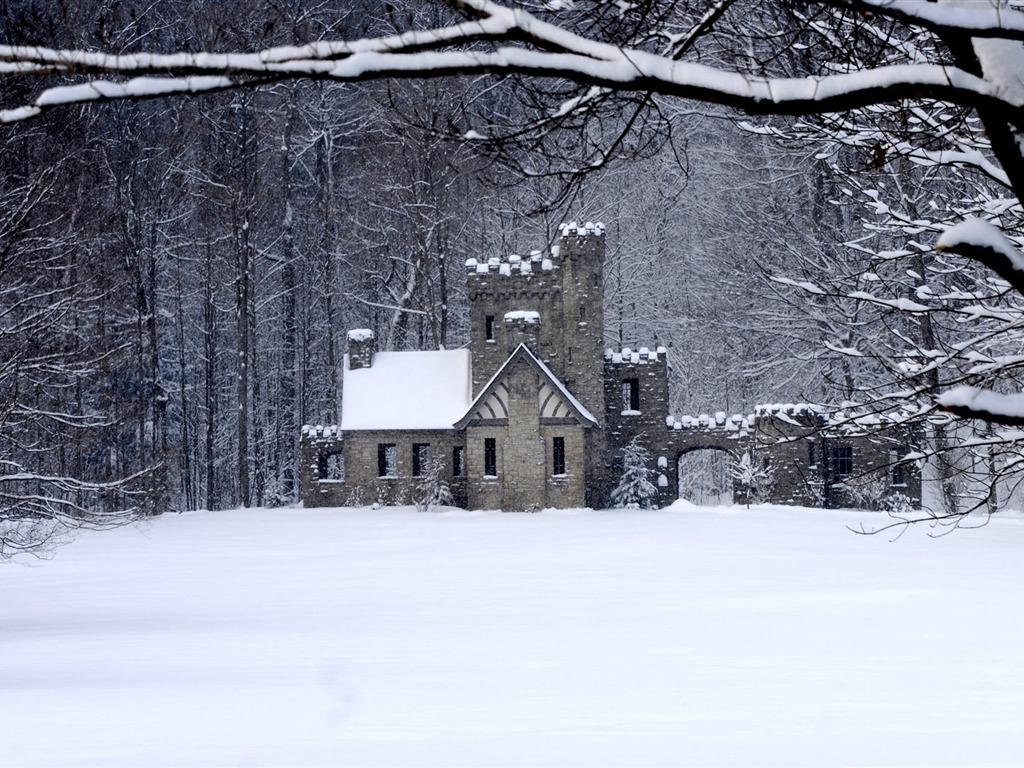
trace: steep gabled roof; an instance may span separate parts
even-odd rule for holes
[[[463,416],[471,400],[470,354],[465,348],[459,350],[380,352],[374,354],[371,367],[350,369],[348,355],[345,356],[344,383],[341,431],[380,430],[419,430],[452,429],[455,421]]]
[[[473,416],[481,406],[485,404],[492,395],[496,394],[507,373],[517,361],[523,360],[534,367],[540,375],[542,382],[561,397],[569,414],[585,426],[596,426],[598,422],[588,409],[573,396],[565,386],[551,371],[525,344],[520,344],[492,377],[469,406],[462,418],[455,422],[454,427],[461,430],[472,420]]]

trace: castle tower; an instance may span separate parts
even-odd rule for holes
[[[561,237],[557,247],[561,270],[562,297],[564,330],[561,347],[561,366],[557,373],[568,388],[602,423],[605,411],[604,366],[604,329],[603,270],[605,254],[604,225],[589,222],[579,227],[575,222],[561,227]]]
[[[605,249],[603,225],[590,223],[581,226],[574,223],[561,225],[559,240],[548,255],[536,250],[529,255],[467,260],[467,294],[469,298],[473,391],[476,395],[520,343],[525,341],[532,351],[599,420],[604,417],[603,266]],[[532,322],[524,326],[523,318],[529,316]]]

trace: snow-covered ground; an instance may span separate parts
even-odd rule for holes
[[[49,561],[4,566],[0,645],[0,765],[34,765],[860,765],[1023,764],[1024,751],[1024,520],[1009,519],[935,540],[916,530],[897,541],[853,535],[845,527],[873,514],[763,507],[746,510],[585,511],[518,514],[381,510],[254,510],[165,516],[141,528],[83,535]]]

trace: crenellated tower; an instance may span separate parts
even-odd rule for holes
[[[605,249],[603,225],[588,223],[581,226],[573,223],[561,225],[559,242],[547,253],[535,251],[526,256],[514,255],[480,260],[472,258],[467,261],[467,294],[469,298],[473,391],[477,394],[520,343],[525,343],[600,421],[604,415],[603,358],[603,265]]]

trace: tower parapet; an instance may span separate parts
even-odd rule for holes
[[[525,256],[513,255],[483,259],[471,258],[466,261],[470,316],[473,389],[477,394],[520,342],[525,341],[537,357],[600,419],[604,412],[603,367],[603,298],[604,224],[583,224],[561,224],[559,241],[547,252],[536,250]],[[508,313],[537,313],[540,327],[525,328],[517,321],[510,324],[504,320]]]

